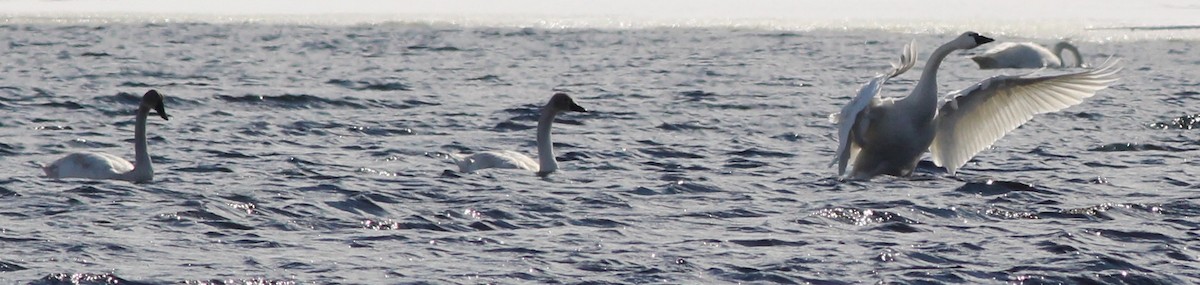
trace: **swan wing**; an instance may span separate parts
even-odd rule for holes
[[[1106,88],[1118,78],[1117,74],[1120,70],[1116,60],[1111,60],[1094,69],[1073,73],[1041,77],[1023,76],[996,76],[982,81],[966,89],[956,92],[953,97],[939,108],[935,122],[936,134],[930,149],[935,164],[945,167],[951,175],[979,152],[989,147],[1006,134],[1028,121],[1036,114],[1057,111],[1081,103],[1083,99],[1093,96],[1098,91]]]
[[[99,179],[115,179],[124,173],[132,171],[134,167],[129,161],[111,154],[94,152],[82,152],[70,154],[57,160],[43,168],[46,175],[51,178],[76,178]]]
[[[900,61],[891,63],[893,68],[888,74],[888,78],[895,77],[904,73],[916,65],[917,55],[915,40],[914,40],[907,44],[906,43],[901,55]]]
[[[837,125],[838,145],[833,161],[830,162],[829,166],[838,165],[838,177],[843,176],[846,168],[855,151],[859,146],[853,142],[856,140],[852,136],[856,127],[862,129],[869,128],[869,106],[877,104],[878,98],[875,97],[878,93],[883,82],[886,81],[887,75],[880,75],[862,86],[858,91],[858,95],[849,102],[841,111],[830,116],[832,121]]]
[[[459,166],[460,172],[468,173],[483,169],[493,168],[512,169],[522,169],[536,172],[540,168],[538,162],[531,158],[523,154],[514,151],[504,150],[493,150],[489,151],[480,152],[469,155],[453,154],[449,157]]]
[[[873,78],[858,89],[857,94],[842,110],[829,116],[831,122],[837,125],[839,143],[835,158],[830,162],[829,167],[838,164],[838,177],[842,176],[850,160],[860,147],[854,144],[852,136],[855,128],[864,129],[869,128],[868,115],[870,106],[878,104],[878,96],[884,83],[889,79],[904,73],[916,64],[916,53],[915,40],[905,46],[899,62],[892,62],[892,69]]]

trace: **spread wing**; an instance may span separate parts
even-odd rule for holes
[[[936,135],[930,149],[935,164],[946,167],[951,175],[979,152],[989,147],[1006,134],[1028,121],[1036,114],[1057,111],[1081,103],[1083,99],[1093,96],[1098,91],[1106,88],[1118,79],[1117,73],[1121,70],[1117,60],[1111,60],[1096,68],[1080,72],[1040,77],[1018,76],[995,76],[956,93],[952,99],[941,106],[935,119]]]
[[[839,145],[834,159],[829,165],[838,164],[838,177],[842,176],[851,157],[856,153],[859,147],[853,144],[852,132],[854,128],[868,128],[867,114],[871,105],[878,101],[878,96],[884,83],[889,79],[905,72],[915,66],[916,60],[916,53],[915,40],[905,46],[899,62],[892,62],[892,69],[888,72],[875,77],[859,88],[856,96],[838,113],[831,114],[829,118],[832,123],[837,124]]]

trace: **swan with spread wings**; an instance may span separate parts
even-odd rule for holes
[[[911,175],[922,155],[929,150],[935,164],[946,168],[952,175],[975,155],[1038,114],[1057,111],[1076,105],[1117,80],[1120,69],[1115,60],[1106,62],[1095,68],[1073,73],[1045,76],[994,76],[952,94],[950,99],[939,105],[936,77],[939,64],[953,51],[974,48],[993,40],[973,32],[967,32],[934,50],[926,64],[919,81],[908,96],[901,98],[879,98],[881,87],[888,79],[902,74],[916,64],[915,43],[906,46],[899,62],[889,71],[874,78],[860,88],[857,95],[838,113],[831,115],[830,119],[837,125],[839,145],[831,165],[838,164],[838,178],[863,180],[882,175],[907,176]],[[850,172],[846,175],[846,168],[852,164]]]

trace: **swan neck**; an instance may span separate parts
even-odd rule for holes
[[[153,174],[152,164],[148,150],[146,134],[146,126],[149,109],[145,110],[140,110],[136,117],[135,126],[135,156],[134,169],[128,173],[132,181],[147,181],[151,179]]]
[[[537,127],[537,136],[536,138],[538,150],[539,168],[539,173],[543,174],[552,172],[557,169],[557,163],[555,159],[555,155],[551,139],[551,127],[557,112],[552,110],[548,107],[543,109]]]
[[[916,110],[927,110],[928,118],[920,117],[923,119],[932,119],[937,106],[938,85],[937,80],[937,73],[940,65],[945,58],[955,49],[949,43],[936,48],[927,61],[920,78],[917,84],[909,96],[901,100],[901,103],[909,105],[906,107]]]
[[[1054,54],[1059,58],[1061,67],[1066,67],[1067,65],[1063,59],[1062,51],[1067,50],[1071,52],[1075,61],[1071,67],[1082,67],[1082,57],[1077,48],[1071,44],[1067,42],[1060,42],[1054,46]]]

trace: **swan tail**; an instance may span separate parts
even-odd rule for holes
[[[28,164],[41,170],[48,176],[57,176],[57,168],[47,164],[35,161],[29,161]]]
[[[450,160],[458,166],[459,172],[463,173],[470,172],[471,168],[472,161],[467,155],[455,153],[444,153],[445,157]]]
[[[990,57],[978,56],[969,58],[973,61],[978,65],[980,69],[991,69],[998,68],[996,60]]]

